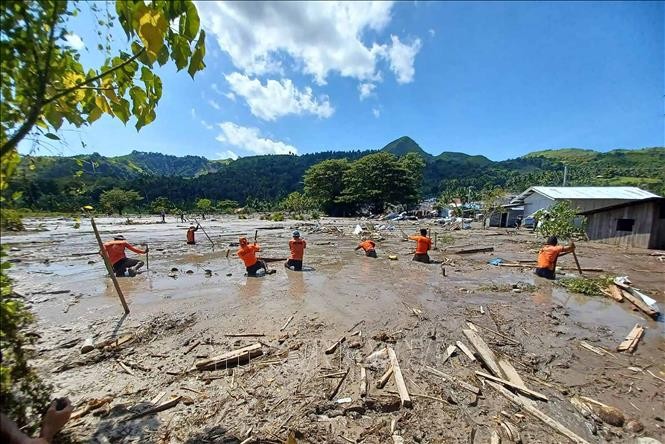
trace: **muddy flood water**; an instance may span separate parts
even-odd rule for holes
[[[572,293],[560,285],[534,277],[530,268],[494,266],[487,263],[496,257],[512,263],[535,260],[540,241],[532,232],[501,229],[449,231],[428,221],[391,223],[373,220],[378,259],[353,251],[360,239],[352,233],[357,224],[369,222],[353,219],[272,222],[217,215],[200,220],[215,247],[200,229],[196,234],[197,245],[185,245],[187,224],[168,217],[164,225],[155,217],[131,217],[131,224],[124,218],[98,218],[97,225],[104,241],[121,232],[132,245],[149,244],[149,268],[133,278],[118,278],[131,312],[125,315],[99,253],[90,222],[61,218],[29,219],[25,233],[3,233],[2,243],[9,247],[16,292],[24,297],[36,315],[39,340],[33,363],[55,388],[57,396],[67,396],[78,406],[64,433],[79,442],[219,443],[399,443],[568,442],[665,442],[665,323],[634,310],[630,303]],[[593,242],[578,242],[577,253],[582,267],[604,270],[584,272],[589,276],[629,276],[634,286],[655,299],[665,311],[665,263],[648,250],[620,248]],[[297,226],[307,242],[302,273],[285,269],[282,261],[269,262],[274,274],[250,279],[236,253],[239,235],[258,240],[264,259],[288,258],[288,241]],[[402,240],[402,231],[413,235],[421,227],[430,228],[438,247],[430,256],[442,264],[423,264],[410,261],[415,242]],[[634,353],[615,351],[637,323],[646,330]],[[206,367],[201,362],[253,344],[251,359],[237,358]],[[580,407],[580,396],[614,407],[621,418],[607,418],[603,410]],[[561,257],[558,277],[577,276],[572,256]],[[460,249],[494,247],[492,252],[456,254]],[[475,345],[478,337],[500,368],[487,364],[487,352]],[[399,372],[410,397],[411,407],[400,394]],[[381,389],[376,384],[392,364],[393,373]],[[80,346],[91,337],[96,348],[83,354]],[[482,374],[492,374],[519,387],[495,382]],[[390,355],[394,349],[399,371]]]

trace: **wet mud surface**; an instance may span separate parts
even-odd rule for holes
[[[446,348],[460,341],[474,351],[463,331],[471,322],[496,356],[511,363],[528,388],[548,397],[548,402],[532,400],[534,406],[588,442],[633,442],[644,436],[663,440],[665,429],[665,325],[608,298],[579,295],[535,277],[529,269],[490,266],[487,261],[498,256],[508,261],[534,260],[539,243],[534,234],[503,229],[446,231],[431,224],[439,245],[430,255],[444,264],[412,263],[413,242],[402,241],[400,229],[378,231],[384,239],[377,242],[378,260],[353,251],[359,239],[351,234],[358,220],[322,218],[319,229],[312,222],[243,220],[226,216],[201,221],[216,247],[198,230],[196,246],[185,245],[186,224],[144,217],[127,226],[124,218],[101,218],[96,221],[104,240],[119,232],[132,244],[150,244],[149,269],[135,277],[119,279],[132,313],[125,316],[102,261],[89,222],[83,221],[79,230],[69,219],[28,219],[26,233],[3,235],[3,243],[11,248],[16,292],[24,296],[38,318],[37,333],[41,336],[33,363],[55,386],[57,396],[70,396],[80,415],[65,428],[69,436],[82,442],[286,442],[290,435],[297,443],[392,442],[488,442],[495,431],[508,443],[511,429],[524,442],[550,443],[570,441],[504,397],[475,372],[490,372],[459,349],[447,360]],[[591,242],[579,242],[578,255],[582,267],[602,268],[607,275],[628,275],[633,283],[665,307],[665,264],[645,250],[619,248]],[[287,271],[281,262],[268,263],[277,273],[248,279],[232,245],[240,235],[257,238],[266,258],[286,258],[291,230],[297,226],[307,241],[304,272]],[[644,427],[619,427],[582,415],[569,400],[579,394],[620,409],[627,423],[636,418]],[[194,363],[258,342],[262,355],[227,369],[197,370]],[[381,390],[375,385],[390,364],[384,347],[393,347],[414,406],[402,408],[393,377]],[[647,329],[634,354],[614,351],[637,322]],[[456,255],[457,245],[467,248],[494,247],[494,252]],[[86,338],[93,338],[97,348],[84,354],[79,351]],[[361,397],[361,367],[366,368],[368,394]],[[402,221],[400,228],[413,234],[421,225]],[[477,395],[454,381],[463,381],[480,389]],[[571,257],[563,257],[558,266],[575,267]],[[581,342],[606,350],[598,354],[581,346]],[[344,340],[330,355],[324,352],[344,336]],[[155,405],[164,410],[150,413]],[[454,378],[441,377],[436,370]]]

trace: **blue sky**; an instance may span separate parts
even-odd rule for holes
[[[106,117],[79,131],[62,131],[67,143],[60,153],[66,155],[95,151],[105,155],[120,155],[136,150],[179,155],[192,154],[215,158],[295,151],[300,154],[324,150],[379,148],[396,138],[407,134],[433,155],[447,150],[484,155],[495,160],[516,157],[535,150],[570,147],[602,150],[665,145],[663,98],[665,94],[665,5],[660,2],[591,3],[583,2],[491,2],[487,3],[411,2],[337,5],[330,2],[294,3],[203,3],[198,4],[204,28],[208,31],[206,69],[192,80],[185,71],[176,74],[174,65],[157,69],[165,85],[155,122],[137,133],[134,127]],[[97,37],[89,12],[84,12],[70,27],[84,45],[82,63],[98,64],[102,57],[96,53]]]

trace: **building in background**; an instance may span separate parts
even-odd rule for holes
[[[587,226],[586,231],[590,240],[597,240],[605,243],[628,247],[633,247],[653,249],[665,249],[665,198],[659,197],[653,197],[636,201],[628,202],[608,207],[584,211],[579,213],[587,218]]]
[[[573,208],[578,208],[580,212],[589,211],[641,200],[660,197],[650,192],[635,187],[553,187],[533,186],[511,200],[507,207],[523,207],[523,214],[526,218],[541,209],[547,209],[555,203],[561,201],[569,201]]]

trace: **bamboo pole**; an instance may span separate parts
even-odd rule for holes
[[[98,231],[93,217],[91,215],[91,224],[95,234],[100,250],[104,262],[108,272],[111,278],[117,293],[124,309],[125,314],[129,314],[130,311],[123,294],[116,277],[111,264],[109,258]]]
[[[211,243],[214,249],[215,244],[214,243],[210,237],[205,230],[196,219],[197,218],[193,218],[193,219],[196,223],[202,230],[203,232]]]
[[[574,260],[576,264],[576,266],[580,275],[583,275],[582,270],[575,251],[573,250],[572,252]]]

